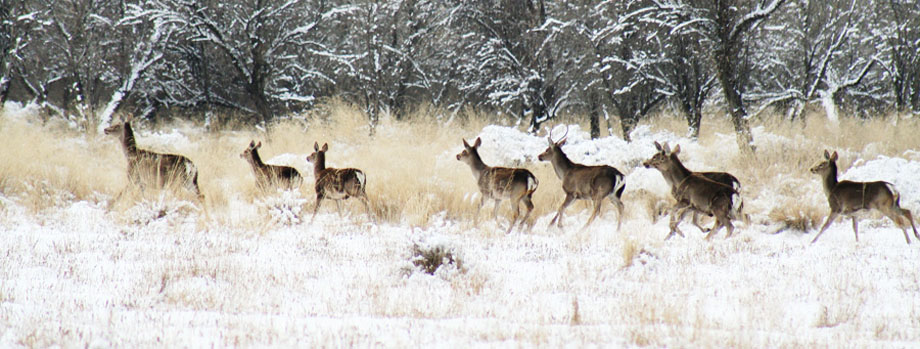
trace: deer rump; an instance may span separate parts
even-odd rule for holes
[[[678,201],[678,206],[688,206],[692,209],[710,216],[718,216],[723,215],[728,218],[737,218],[735,212],[740,211],[741,200],[736,190],[724,184],[712,180],[700,174],[691,174],[682,181],[679,185],[674,187],[672,193]]]
[[[320,197],[336,200],[343,199],[347,199],[360,193],[366,182],[366,178],[364,174],[361,170],[350,168],[344,169],[326,169],[316,181],[315,190]]]
[[[521,195],[535,191],[538,183],[534,175],[528,170],[524,169],[497,167],[493,167],[485,171],[480,177],[478,183],[484,195],[494,198],[500,198],[505,197],[512,198],[516,191],[520,190],[519,196]],[[524,184],[522,189],[519,184]]]
[[[197,184],[198,171],[194,164],[187,158],[183,156],[174,154],[165,154],[142,150],[138,150],[137,155],[128,161],[128,170],[132,180],[138,183],[148,178],[157,180],[157,185],[162,186],[177,180],[182,180],[188,185]]]

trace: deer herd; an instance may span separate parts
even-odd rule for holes
[[[707,240],[724,227],[728,239],[734,232],[733,221],[740,220],[749,225],[748,216],[744,214],[740,183],[735,176],[724,172],[694,172],[686,168],[679,159],[680,147],[654,142],[656,153],[643,163],[643,167],[657,169],[670,187],[675,204],[670,211],[669,232],[665,240],[676,234],[684,236],[678,226],[688,212],[692,214],[692,223],[706,234]],[[820,175],[831,211],[819,232],[811,242],[815,242],[840,215],[851,217],[856,242],[858,237],[857,211],[877,210],[889,218],[903,231],[907,244],[911,241],[906,227],[911,227],[916,238],[920,240],[911,212],[900,206],[900,196],[891,183],[881,181],[871,182],[837,181],[837,155],[824,150],[824,159],[810,169],[812,173]],[[592,201],[593,211],[581,230],[588,227],[599,214],[604,199],[609,198],[617,211],[617,231],[622,225],[624,205],[621,199],[625,189],[624,174],[609,165],[591,166],[575,163],[563,152],[567,137],[567,133],[554,142],[551,131],[547,138],[548,146],[537,158],[550,163],[561,182],[565,198],[549,224],[562,228],[563,211],[576,199]],[[455,158],[470,167],[481,194],[475,218],[478,224],[479,213],[488,198],[494,200],[493,219],[497,216],[499,205],[503,199],[511,199],[513,213],[506,235],[518,224],[521,231],[529,231],[534,223],[527,223],[534,209],[533,196],[540,182],[528,169],[489,166],[484,163],[479,153],[482,140],[478,137],[472,145],[463,139],[463,149]],[[203,200],[198,184],[198,170],[191,160],[181,155],[160,153],[138,148],[130,122],[130,119],[104,129],[105,134],[119,137],[127,162],[128,182],[142,189],[151,184],[161,187],[171,183],[179,184]],[[369,217],[373,219],[366,190],[367,180],[363,170],[352,168],[327,168],[325,160],[329,145],[316,143],[306,160],[313,165],[316,199],[311,222],[315,217],[324,199],[334,200],[340,213],[340,201],[354,197],[362,202]],[[264,164],[258,152],[262,142],[252,141],[239,156],[252,166],[257,188],[298,189],[304,179],[294,167]],[[698,223],[699,214],[715,217],[715,225],[708,230]],[[521,201],[527,210],[518,222]]]

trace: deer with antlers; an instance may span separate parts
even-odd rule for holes
[[[493,211],[493,218],[497,216],[499,205],[503,198],[510,198],[513,204],[513,217],[505,234],[511,233],[519,215],[519,204],[522,200],[527,210],[523,218],[520,222],[520,230],[524,227],[534,207],[532,197],[539,184],[535,176],[529,170],[517,168],[491,167],[485,164],[479,154],[478,149],[483,142],[479,137],[471,147],[464,138],[463,145],[465,149],[456,155],[456,159],[469,165],[477,182],[482,195],[476,214],[477,222],[479,213],[487,198],[493,199],[495,204]]]
[[[153,180],[159,188],[175,181],[180,181],[184,187],[196,194],[199,199],[203,199],[198,183],[198,169],[191,160],[183,155],[159,153],[139,148],[136,142],[130,119],[117,124],[112,125],[104,129],[105,134],[118,136],[122,145],[127,161],[127,171],[129,182],[144,188],[147,181]]]
[[[335,200],[339,214],[341,214],[339,201],[354,197],[362,201],[365,207],[368,216],[372,218],[369,207],[368,198],[365,190],[366,186],[366,176],[360,169],[350,168],[339,169],[326,167],[325,154],[329,149],[328,144],[324,144],[321,149],[316,141],[314,147],[314,152],[305,159],[313,164],[314,168],[316,199],[316,202],[311,220],[311,224],[314,220],[322,201],[325,199]]]
[[[677,202],[671,213],[670,231],[665,240],[670,238],[676,233],[684,237],[678,226],[687,213],[692,211],[714,216],[716,220],[716,224],[705,237],[708,240],[724,226],[727,230],[727,238],[733,234],[734,228],[731,220],[742,217],[743,203],[739,194],[732,187],[712,180],[700,174],[688,170],[675,155],[681,151],[678,144],[671,155],[660,151],[642,164],[647,168],[655,168],[661,172],[665,179],[674,183],[671,192]]]
[[[734,176],[725,172],[692,172],[710,180],[730,187],[740,194],[741,188],[740,181]],[[655,141],[654,145],[657,151],[656,156],[664,156],[671,157],[673,161],[680,161],[678,157],[680,150],[679,146],[672,151],[666,142],[662,145]],[[704,233],[711,231],[711,228],[705,228],[700,225],[698,220],[699,212],[693,210],[691,222]],[[672,189],[678,184],[679,180],[675,178],[672,174],[662,172],[663,177]],[[746,221],[746,216],[744,216]]]
[[[825,149],[824,159],[810,169],[810,172],[822,176],[824,189],[831,211],[824,224],[812,243],[816,242],[819,238],[837,217],[844,215],[850,216],[856,241],[858,241],[858,223],[855,215],[858,211],[869,210],[878,210],[893,221],[903,232],[907,243],[910,244],[909,236],[906,228],[909,223],[916,238],[920,240],[911,212],[900,207],[900,195],[891,183],[882,181],[870,182],[838,181],[836,161],[838,157],[836,150],[832,155]]]
[[[302,182],[302,178],[299,172],[295,168],[287,166],[269,165],[264,163],[259,155],[258,150],[261,146],[261,142],[257,143],[253,140],[246,149],[240,155],[241,158],[246,160],[252,167],[255,177],[257,187],[263,190],[275,186],[279,186],[289,190],[299,188]]]
[[[562,150],[562,146],[565,145],[568,128],[566,128],[566,133],[557,141],[553,141],[551,131],[547,138],[549,147],[537,157],[541,161],[548,161],[552,164],[557,177],[562,180],[562,188],[566,195],[564,201],[551,221],[550,225],[556,223],[558,227],[562,229],[562,219],[564,210],[576,199],[593,201],[593,211],[590,217],[582,229],[586,229],[593,221],[597,217],[604,199],[609,197],[617,210],[618,232],[622,224],[624,206],[620,199],[625,188],[624,177],[622,173],[613,167],[604,165],[598,166],[588,166],[572,162]]]

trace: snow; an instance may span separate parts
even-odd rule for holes
[[[505,221],[483,220],[478,227],[440,213],[423,226],[394,223],[372,224],[358,204],[348,203],[343,218],[327,208],[309,223],[313,200],[285,191],[253,202],[232,199],[228,213],[202,211],[198,204],[164,196],[135,202],[124,210],[111,210],[105,202],[65,200],[56,207],[31,212],[15,197],[0,196],[0,347],[63,346],[117,347],[294,346],[463,346],[819,346],[911,346],[920,340],[920,270],[915,266],[920,254],[916,244],[904,244],[901,232],[885,219],[864,219],[861,242],[854,242],[849,224],[835,223],[816,245],[809,244],[814,233],[767,234],[773,227],[755,221],[730,240],[719,234],[710,242],[685,225],[686,237],[663,241],[668,221],[628,213],[621,232],[614,231],[616,216],[609,209],[584,233],[576,230],[590,213],[578,204],[569,208],[566,229],[547,228],[551,213],[538,217],[532,233],[501,234]],[[652,141],[679,144],[690,168],[706,167],[698,155],[705,147],[681,136],[640,126],[632,133],[632,144],[615,138],[590,139],[587,132],[572,124],[564,150],[577,162],[614,165],[626,174],[627,193],[644,189],[665,197],[668,189],[658,173],[637,165],[653,153]],[[841,174],[842,179],[891,181],[901,192],[903,206],[920,213],[920,159],[906,152],[903,156],[859,160]],[[509,127],[489,126],[481,130],[483,156],[491,163],[531,163],[547,147],[546,136],[534,136]],[[463,264],[441,268],[429,276],[412,265],[412,247],[449,249]],[[144,135],[144,139],[181,148],[189,141],[177,132]],[[759,145],[802,142],[754,129]],[[311,168],[300,163],[303,154],[280,154],[269,162]],[[723,135],[711,146],[734,149],[733,135]],[[762,205],[773,198],[769,192],[744,194]],[[803,194],[803,200],[821,199],[823,192]],[[233,219],[208,219],[223,214]]]

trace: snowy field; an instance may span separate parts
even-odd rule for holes
[[[667,197],[668,189],[659,172],[638,167],[653,152],[652,141],[680,143],[689,169],[712,170],[718,158],[711,152],[702,160],[703,146],[675,134],[642,126],[633,135],[633,144],[614,137],[595,140],[573,125],[565,149],[576,162],[613,165],[626,174],[626,217],[621,231],[615,231],[617,217],[607,201],[603,215],[586,231],[578,232],[590,213],[584,203],[570,206],[563,230],[546,227],[563,194],[551,178],[542,178],[539,190],[558,196],[538,218],[532,232],[503,234],[508,212],[503,208],[499,221],[488,219],[488,203],[479,226],[445,212],[433,214],[423,226],[396,220],[373,225],[357,203],[344,204],[344,218],[329,204],[311,225],[312,185],[304,185],[304,194],[282,193],[255,200],[231,196],[228,212],[210,212],[208,207],[168,195],[139,200],[123,210],[109,209],[109,198],[79,201],[64,194],[51,207],[33,213],[16,195],[0,195],[0,347],[206,347],[245,346],[316,347],[522,346],[821,347],[903,347],[920,345],[920,243],[905,244],[903,234],[890,221],[871,214],[861,221],[860,242],[855,242],[849,221],[838,221],[812,246],[814,233],[785,229],[768,215],[774,205],[791,202],[818,209],[822,219],[828,210],[817,176],[798,173],[790,179],[794,195],[757,188],[743,192],[751,225],[737,224],[736,236],[725,240],[723,231],[708,242],[688,221],[680,227],[688,236],[664,241],[668,221],[630,198],[648,194]],[[903,206],[920,215],[920,153],[908,151],[896,156],[858,160],[841,168],[841,179],[892,181],[901,192]],[[532,169],[551,165],[533,162],[547,141],[512,128],[489,126],[481,130],[483,157],[492,164],[526,163]],[[413,251],[441,248],[455,259],[429,275],[413,265]],[[800,141],[757,130],[755,137],[761,149]],[[726,157],[736,156],[733,135],[720,135],[715,143]],[[181,134],[143,134],[146,141],[183,142]],[[444,156],[447,161],[460,150],[460,140]],[[475,193],[472,179],[457,191]],[[840,150],[841,156],[860,157],[859,151]],[[313,179],[309,167],[300,167],[309,184]]]

